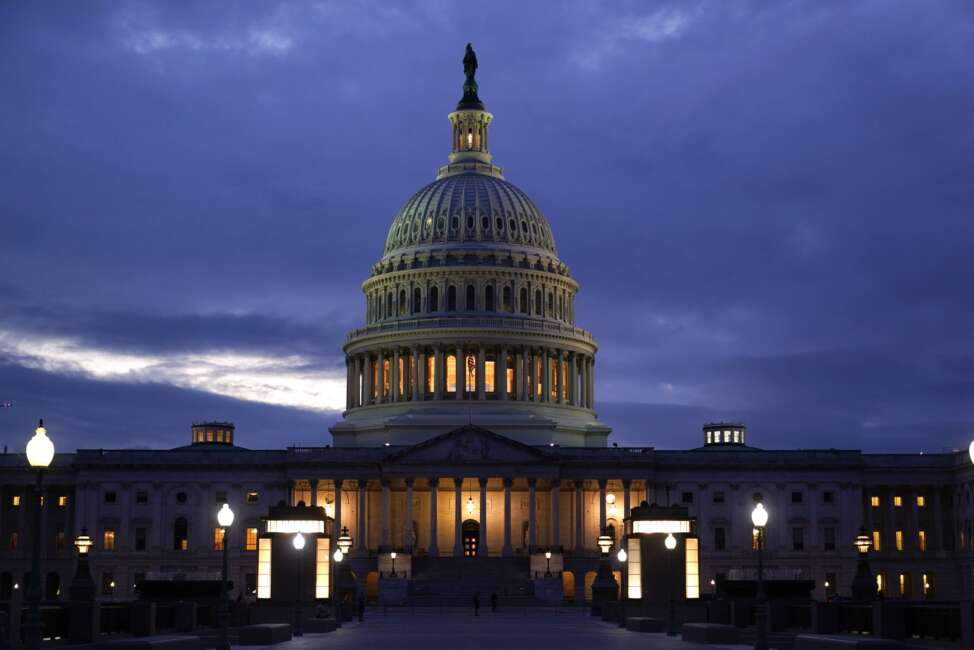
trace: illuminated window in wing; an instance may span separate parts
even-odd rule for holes
[[[495,361],[485,361],[485,389],[487,393],[495,393]]]
[[[436,370],[435,365],[435,356],[429,354],[426,358],[426,392],[432,394],[435,389]]]
[[[456,392],[456,356],[451,354],[446,357],[446,392]]]

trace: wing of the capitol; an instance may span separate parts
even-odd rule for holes
[[[343,344],[347,370],[346,411],[321,446],[249,450],[236,445],[231,422],[193,423],[189,445],[169,450],[84,449],[57,455],[43,474],[39,581],[43,602],[66,600],[75,575],[81,534],[95,600],[126,602],[154,592],[164,599],[167,585],[220,578],[225,534],[216,514],[226,502],[234,513],[227,549],[231,601],[265,605],[269,621],[297,600],[427,605],[498,594],[505,604],[666,603],[675,570],[680,607],[753,585],[757,538],[762,540],[764,579],[819,601],[852,596],[933,600],[971,599],[974,562],[971,495],[974,473],[967,453],[880,454],[834,449],[765,450],[743,423],[708,423],[680,451],[611,445],[609,426],[598,419],[595,393],[598,345],[575,306],[580,285],[558,253],[551,224],[540,208],[495,165],[490,146],[493,117],[479,97],[470,50],[462,98],[448,117],[451,152],[433,180],[408,199],[393,220],[379,258],[364,272],[364,323]],[[29,577],[39,481],[21,453],[0,455],[0,602],[18,612]],[[299,533],[308,540],[298,565],[290,539]],[[770,518],[757,528],[750,517],[759,502]]]

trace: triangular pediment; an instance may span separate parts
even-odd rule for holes
[[[513,464],[538,462],[545,459],[546,455],[543,451],[477,426],[468,425],[435,437],[414,446],[399,450],[387,457],[385,463],[393,465],[404,464],[408,465],[449,463],[458,465]]]

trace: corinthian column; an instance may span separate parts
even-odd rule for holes
[[[480,530],[479,532],[480,536],[478,554],[488,558],[489,554],[488,546],[487,507],[487,478],[479,477],[480,497]]]
[[[428,554],[432,557],[437,557],[439,553],[438,546],[438,493],[439,477],[433,477],[429,479],[430,491],[430,524]]]
[[[501,346],[497,360],[495,376],[495,395],[498,395],[501,400],[508,400],[507,379],[507,348]]]
[[[465,383],[466,376],[465,357],[462,346],[458,346],[455,353],[455,364],[456,386],[456,391],[455,398],[459,400],[463,399],[466,388]]]
[[[541,383],[542,389],[542,393],[541,402],[550,402],[550,351],[546,348],[542,348],[542,379]]]
[[[457,477],[453,479],[455,492],[455,520],[454,557],[463,557],[462,538],[462,478]]]
[[[482,401],[486,399],[485,372],[485,352],[483,346],[478,346],[476,361],[477,365],[475,370],[476,382],[477,399]],[[495,377],[495,386],[496,384],[496,375]]]
[[[512,478],[503,478],[504,494],[504,534],[503,541],[502,556],[509,557],[513,555],[513,551],[511,543],[511,496]]]
[[[560,479],[553,479],[550,492],[550,512],[551,525],[550,532],[550,546],[555,547],[560,546]]]

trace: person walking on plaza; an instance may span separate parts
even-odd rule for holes
[[[475,616],[479,616],[480,601],[479,597],[479,593],[475,593],[473,600],[473,604]]]

